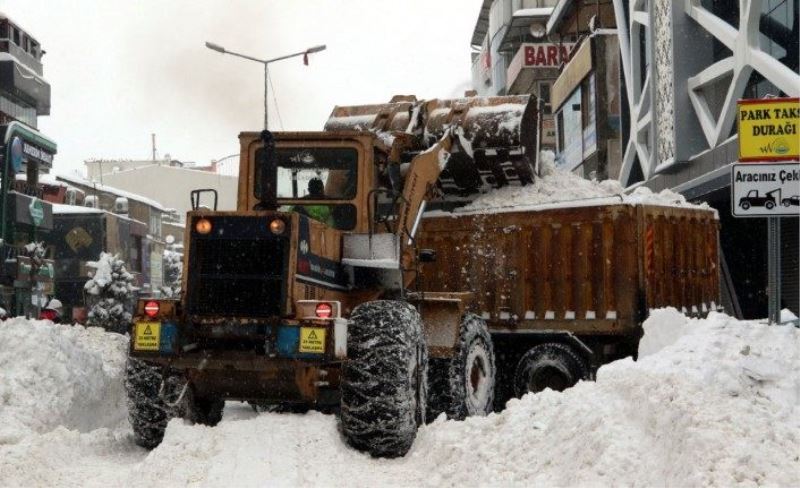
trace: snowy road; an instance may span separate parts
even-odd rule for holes
[[[504,413],[457,422],[439,420],[421,430],[412,451],[404,459],[376,460],[345,447],[333,416],[255,413],[243,404],[228,403],[223,421],[215,428],[189,425],[178,419],[169,424],[164,442],[151,453],[133,445],[118,387],[125,342],[97,331],[30,323],[0,327],[0,344],[38,335],[26,345],[38,353],[0,353],[0,449],[0,486],[355,486],[596,485],[669,486],[800,485],[800,371],[800,330],[788,327],[770,327],[714,314],[707,320],[687,320],[672,310],[661,310],[647,322],[639,361],[622,360],[600,369],[596,383],[582,383],[564,393],[546,392],[512,401]],[[43,398],[57,385],[55,398]]]

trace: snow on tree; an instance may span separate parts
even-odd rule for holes
[[[132,318],[132,313],[135,303],[137,287],[133,286],[134,278],[126,269],[124,261],[117,256],[106,253],[101,253],[99,260],[94,262],[89,262],[88,266],[96,270],[84,286],[87,297],[88,316],[87,325],[100,327],[112,332],[124,334],[127,330]]]
[[[168,248],[164,250],[163,256],[164,272],[163,286],[161,288],[163,295],[167,298],[176,298],[180,295],[182,274],[183,270],[182,254],[176,250]]]

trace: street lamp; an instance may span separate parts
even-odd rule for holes
[[[264,89],[264,128],[268,130],[268,66],[270,63],[302,55],[307,65],[307,55],[322,51],[326,49],[326,45],[320,45],[311,47],[303,51],[270,59],[264,60],[238,53],[230,51],[219,45],[211,42],[205,42],[205,47],[222,54],[228,54],[263,64],[264,68],[264,78],[265,82]]]

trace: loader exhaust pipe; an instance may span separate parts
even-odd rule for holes
[[[275,186],[277,182],[277,166],[274,157],[275,143],[273,134],[268,130],[263,130],[260,135],[261,140],[263,145],[261,149],[257,150],[256,155],[258,164],[261,169],[259,181],[260,185],[260,193],[259,197],[260,201],[254,208],[256,210],[266,210],[273,211],[278,208],[277,201],[277,191]]]

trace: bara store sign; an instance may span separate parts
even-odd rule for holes
[[[800,215],[800,137],[800,98],[773,98],[771,99],[743,100],[738,101],[739,143],[739,164],[734,164],[732,170],[732,212],[735,217],[772,217]]]

